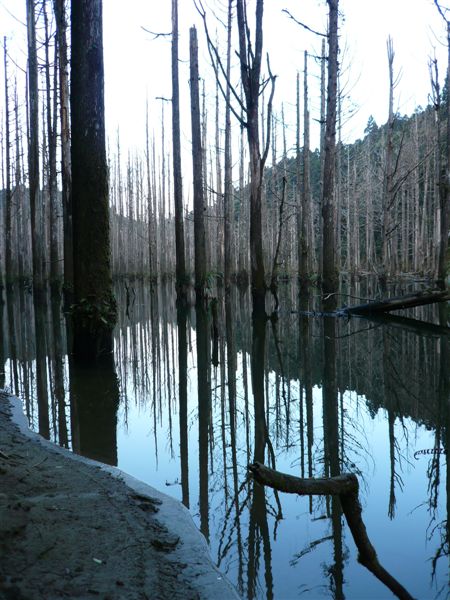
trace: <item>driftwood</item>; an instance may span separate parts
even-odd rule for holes
[[[408,592],[389,572],[385,570],[379,562],[376,552],[368,537],[365,525],[362,518],[362,510],[359,500],[359,483],[355,474],[343,474],[339,476],[326,478],[300,478],[273,470],[259,463],[255,463],[247,467],[259,484],[271,487],[279,491],[304,495],[339,495],[342,509],[358,550],[358,561],[370,571],[400,599],[411,600],[412,596]]]
[[[378,314],[392,311],[420,306],[438,302],[444,302],[450,300],[450,294],[448,290],[430,290],[414,293],[402,296],[384,299],[374,301],[364,304],[342,308],[337,311],[338,314],[347,315],[367,315]]]

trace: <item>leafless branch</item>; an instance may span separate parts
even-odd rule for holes
[[[325,34],[317,31],[311,28],[305,24],[297,20],[287,9],[283,9],[282,12],[286,13],[294,22],[313,34],[323,37],[328,38],[328,34]]]
[[[194,4],[203,21],[205,33],[207,40],[208,51],[211,59],[211,63],[214,71],[216,80],[222,95],[227,102],[226,90],[221,80],[221,75],[225,80],[225,84],[232,93],[240,108],[245,112],[244,104],[229,80],[226,70],[220,57],[217,47],[212,41],[209,32],[206,19],[206,14],[201,0],[194,0]],[[231,111],[241,125],[241,126],[246,127],[246,122],[236,110],[230,102],[228,105]]]
[[[146,28],[142,26],[140,27],[147,33],[154,36],[153,39],[157,39],[161,37],[170,37],[172,34],[172,32],[166,33],[159,33],[151,31]]]
[[[434,3],[437,8],[438,11],[446,23],[446,25],[449,21],[445,15],[444,11],[448,11],[450,9],[443,9],[440,5],[438,1],[439,0],[434,0]]]
[[[271,125],[270,127],[272,113],[273,101],[274,94],[275,90],[275,85],[276,77],[272,74],[270,66],[269,56],[267,53],[267,64],[269,76],[269,80],[271,81],[271,90],[270,95],[267,106],[267,130],[265,146],[262,158],[262,164],[264,165],[268,155],[270,145]]]

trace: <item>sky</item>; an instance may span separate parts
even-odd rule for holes
[[[444,23],[432,0],[340,0],[340,36],[342,84],[345,94],[342,140],[346,143],[362,137],[370,114],[380,124],[386,121],[388,104],[388,74],[386,44],[388,34],[393,38],[395,54],[394,69],[399,78],[395,93],[395,109],[402,114],[411,114],[417,106],[427,104],[430,86],[427,60],[436,53],[443,82],[447,60]],[[139,150],[145,145],[145,110],[148,101],[150,129],[158,135],[161,121],[161,102],[157,97],[171,98],[170,63],[170,38],[156,38],[147,31],[165,33],[171,30],[171,0],[103,0],[104,22],[105,88],[107,128],[110,138],[114,139],[119,128],[122,147]],[[295,141],[295,80],[297,71],[303,72],[303,54],[305,49],[313,55],[320,54],[321,39],[298,26],[282,10],[287,9],[300,21],[319,31],[326,31],[327,5],[324,0],[266,0],[264,12],[264,51],[269,53],[272,72],[277,75],[274,107],[279,119],[283,103],[285,116],[287,145],[291,148]],[[200,75],[205,81],[207,104],[209,109],[208,128],[213,132],[214,120],[215,84],[205,45],[202,25],[192,0],[180,0],[180,90],[182,98],[182,145],[186,151],[190,150],[188,45],[189,27],[197,25],[200,48]],[[26,63],[26,33],[24,25],[25,0],[0,0],[0,36],[6,36],[11,57],[22,68]],[[218,37],[221,48],[225,48],[225,33],[219,19],[226,20],[225,0],[204,0],[211,35]],[[312,125],[312,146],[318,144],[317,121],[319,114],[319,64],[310,59],[310,98]],[[166,128],[170,127],[170,105],[165,104]],[[236,86],[238,81],[238,70],[235,66],[232,77]],[[3,90],[0,97],[0,112],[4,109]],[[250,0],[249,14],[253,15],[254,0]],[[3,83],[3,66],[0,75]]]
[[[341,18],[340,39],[343,88],[350,97],[346,103],[345,114],[351,107],[356,113],[350,120],[344,119],[343,140],[350,141],[362,136],[370,114],[380,124],[387,120],[388,98],[388,73],[386,43],[389,34],[393,38],[395,54],[394,71],[400,78],[395,93],[395,109],[402,114],[411,114],[418,105],[427,105],[429,88],[428,59],[436,53],[443,79],[446,67],[445,26],[432,0],[341,0]],[[133,113],[138,114],[148,94],[150,108],[159,117],[160,109],[154,100],[156,96],[170,97],[170,40],[161,38],[155,39],[144,31],[143,27],[155,32],[170,32],[170,0],[128,0],[126,15],[115,0],[105,0],[105,57],[107,69],[107,90],[117,101],[109,109],[109,123],[126,123],[125,117],[130,105],[134,106]],[[272,72],[277,75],[275,109],[279,114],[283,102],[287,127],[288,144],[295,141],[295,79],[297,71],[303,72],[303,54],[305,49],[312,54],[320,54],[321,39],[296,25],[281,9],[286,8],[299,20],[319,31],[326,31],[327,7],[325,0],[266,0],[264,19],[264,46],[270,57]],[[180,4],[180,74],[181,95],[188,100],[188,27],[197,24],[200,47],[200,73],[207,81],[206,91],[212,115],[214,110],[215,86],[204,43],[203,29],[191,0],[183,0]],[[319,116],[319,65],[310,60],[310,85],[313,146],[318,143],[316,120]],[[223,28],[215,17],[225,20],[224,0],[205,0],[210,32],[223,37]],[[189,139],[189,109],[186,102],[184,112],[184,134]],[[137,140],[142,133],[142,126],[138,125],[134,134]],[[234,83],[238,80],[236,69]],[[124,83],[119,74],[126,78]]]

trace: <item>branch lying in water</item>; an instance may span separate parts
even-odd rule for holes
[[[339,495],[342,509],[358,550],[358,561],[370,571],[398,597],[402,600],[412,600],[412,596],[408,592],[389,572],[385,570],[379,562],[375,549],[369,539],[362,517],[362,510],[359,500],[359,483],[355,474],[343,474],[339,476],[326,478],[300,478],[271,469],[259,463],[255,463],[248,466],[250,472],[258,483],[286,493],[293,493],[301,495]]]

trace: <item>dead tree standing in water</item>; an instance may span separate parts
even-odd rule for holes
[[[435,4],[446,23],[447,33],[448,61],[446,79],[447,91],[446,114],[447,123],[446,136],[446,159],[445,172],[441,173],[439,184],[440,220],[438,263],[438,271],[437,276],[439,284],[444,287],[448,269],[448,239],[450,223],[450,102],[449,98],[450,82],[450,20],[445,16],[443,8],[439,4],[438,0],[434,0]]]
[[[29,141],[28,152],[29,184],[31,224],[33,270],[33,288],[35,293],[42,289],[43,283],[43,263],[41,237],[39,230],[41,220],[37,213],[40,208],[39,177],[39,115],[38,92],[38,71],[36,41],[36,29],[34,0],[27,0],[26,8],[27,12],[28,67],[28,98],[29,128],[28,137]]]
[[[72,42],[71,89],[72,143],[71,147],[73,198],[74,266],[73,351],[76,362],[94,363],[111,356],[112,346],[112,330],[116,320],[116,305],[112,290],[109,225],[108,184],[105,137],[104,84],[102,25],[102,0],[74,0],[72,4],[71,20]]]
[[[387,43],[387,47],[389,71],[389,110],[386,131],[385,168],[383,196],[382,235],[382,250],[381,281],[384,286],[386,282],[386,277],[389,273],[392,267],[391,262],[393,257],[392,238],[393,229],[392,218],[393,205],[395,198],[393,187],[394,170],[393,163],[393,138],[395,121],[395,117],[393,109],[393,93],[395,86],[393,71],[394,52],[392,40],[389,36]]]
[[[332,292],[336,290],[338,282],[335,251],[335,208],[334,203],[335,185],[334,181],[335,169],[336,121],[338,62],[338,10],[339,0],[327,0],[329,8],[328,49],[328,72],[325,139],[325,148],[323,181],[322,204],[323,234],[322,272],[323,276],[323,288],[326,293]]]
[[[70,145],[70,123],[68,59],[66,31],[67,27],[64,0],[53,0],[58,50],[59,70],[60,127],[61,131],[61,175],[62,191],[64,255],[64,286],[66,295],[72,293],[73,287],[73,243],[72,220],[72,191]]]
[[[203,297],[206,280],[206,244],[204,220],[204,186],[202,152],[200,116],[199,81],[197,32],[194,26],[190,30],[190,83],[191,105],[192,140],[193,177],[194,193],[194,235],[195,257],[195,286],[198,299]]]
[[[181,167],[180,115],[179,82],[178,57],[178,0],[172,0],[172,45],[171,49],[172,55],[172,124],[173,146],[173,168],[174,190],[175,214],[175,233],[176,255],[176,278],[177,292],[181,297],[185,297],[187,283],[186,278],[185,255],[184,227],[183,218],[182,172]]]
[[[275,86],[275,78],[268,67],[269,75],[265,82],[261,82],[261,71],[263,40],[263,29],[262,25],[264,0],[257,0],[256,7],[255,41],[253,49],[247,15],[247,0],[237,0],[237,19],[239,43],[239,53],[241,77],[245,100],[245,126],[247,134],[250,158],[250,236],[251,280],[254,300],[258,305],[263,302],[266,290],[262,230],[262,187],[264,166],[268,155],[270,140],[272,103]],[[262,154],[261,152],[259,134],[259,98],[263,89],[269,82],[271,86],[270,96],[267,107],[266,128],[266,137]]]

